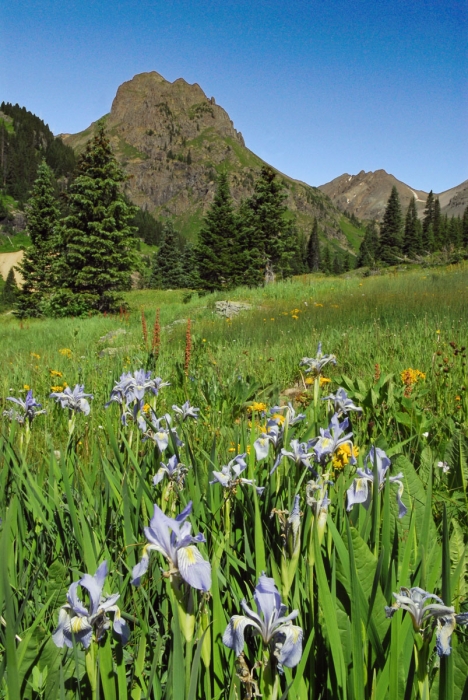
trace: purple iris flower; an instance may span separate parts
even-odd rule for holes
[[[330,363],[337,365],[336,356],[332,354],[324,355],[322,352],[322,343],[319,341],[316,358],[303,357],[299,365],[305,367],[305,373],[311,373],[314,377],[318,377],[321,374],[323,367]]]
[[[374,473],[373,468],[375,463],[377,467],[378,484],[377,486],[380,492],[384,487],[386,478],[386,474],[391,464],[390,460],[382,449],[373,446],[364,460],[365,468],[356,470],[356,477],[347,492],[348,503],[347,510],[351,510],[354,504],[361,504],[368,510],[372,497],[372,490],[374,486]],[[399,517],[402,518],[407,513],[407,509],[401,499],[404,487],[402,482],[403,474],[400,473],[395,476],[389,478],[390,483],[398,483],[398,489],[396,497],[399,511]]]
[[[402,587],[399,593],[392,593],[396,601],[392,606],[385,608],[386,616],[391,618],[399,608],[408,612],[412,619],[414,630],[423,634],[427,633],[428,639],[432,637],[434,622],[437,626],[436,637],[436,649],[439,656],[449,655],[451,651],[450,639],[457,623],[463,625],[468,625],[468,613],[455,614],[454,607],[445,605],[442,599],[418,587],[408,588]]]
[[[160,467],[153,479],[153,485],[156,485],[162,481],[165,476],[167,476],[171,482],[177,482],[179,486],[183,487],[184,478],[188,470],[183,464],[179,462],[177,456],[173,455],[166,464],[162,462],[160,463]]]
[[[192,501],[185,508],[175,519],[167,517],[158,506],[154,503],[154,513],[149,526],[144,529],[148,544],[144,547],[141,561],[133,568],[132,577],[132,584],[136,586],[140,585],[141,578],[147,571],[149,564],[149,551],[154,550],[162,553],[169,563],[170,568],[166,575],[179,574],[191,587],[205,591],[209,590],[211,586],[211,564],[205,560],[194,545],[206,541],[203,534],[199,533],[195,537],[191,535],[191,522],[185,522],[192,510]]]
[[[258,495],[261,495],[266,487],[257,487],[254,480],[250,479],[241,478],[240,474],[247,468],[247,464],[245,460],[246,453],[238,455],[225,466],[222,467],[221,472],[213,471],[214,480],[209,484],[220,483],[224,488],[233,489],[239,484],[245,484],[255,486]]]
[[[184,422],[189,416],[195,419],[198,419],[198,414],[200,410],[199,408],[196,408],[190,405],[190,401],[186,401],[181,407],[176,406],[178,405],[173,405],[172,408],[177,414],[181,416]]]
[[[253,594],[257,609],[257,613],[248,607],[245,599],[240,602],[245,614],[232,616],[223,636],[223,643],[229,648],[234,649],[237,658],[244,650],[244,633],[247,626],[254,627],[254,633],[261,636],[264,645],[268,647],[276,659],[280,669],[284,666],[292,668],[298,664],[302,655],[302,644],[303,632],[301,628],[290,623],[300,614],[296,609],[285,617],[286,606],[281,603],[281,598],[273,579],[262,574]]]
[[[346,414],[350,411],[362,412],[362,408],[355,405],[352,400],[348,397],[347,393],[344,388],[340,387],[335,394],[331,394],[328,396],[322,398],[322,400],[326,400],[333,401],[335,413],[339,415]]]
[[[158,419],[152,410],[150,413],[150,425],[147,424],[146,418],[140,415],[137,420],[138,426],[143,433],[145,439],[150,439],[157,444],[160,451],[163,452],[167,449],[171,435],[177,447],[182,447],[184,443],[179,439],[176,428],[171,428],[172,417],[168,414],[166,414]],[[163,426],[162,421],[165,420],[166,427]]]
[[[333,416],[327,429],[320,429],[320,436],[309,441],[307,447],[313,446],[315,454],[315,460],[320,464],[324,465],[325,463],[341,445],[347,444],[351,447],[350,464],[355,464],[356,460],[353,454],[352,432],[344,434],[349,425],[348,417],[340,423],[338,414],[335,413]]]
[[[50,398],[54,398],[60,403],[62,408],[71,410],[76,412],[80,412],[88,416],[90,412],[90,407],[87,398],[94,398],[92,394],[84,393],[84,385],[76,384],[73,390],[66,386],[63,392],[54,392],[50,394]]]
[[[108,572],[107,563],[105,560],[97,570],[94,576],[86,574],[78,582],[72,583],[67,594],[67,603],[60,608],[58,625],[52,636],[54,643],[59,647],[67,646],[73,648],[73,638],[78,642],[82,643],[85,648],[89,648],[94,630],[97,643],[103,637],[105,632],[111,625],[106,613],[114,611],[113,631],[120,637],[123,644],[127,642],[129,635],[129,629],[127,624],[121,617],[120,609],[115,603],[120,598],[119,594],[114,594],[110,596],[103,596],[102,592]],[[90,600],[89,608],[78,598],[77,587],[80,586],[88,591]]]
[[[305,418],[305,414],[300,413],[296,415],[296,412],[290,401],[287,405],[279,406],[275,406],[270,409],[270,413],[273,417],[272,420],[274,420],[274,414],[281,413],[282,411],[286,411],[289,425],[292,426]]]
[[[154,395],[158,395],[160,389],[165,386],[169,386],[169,382],[163,382],[160,377],[151,378],[151,371],[147,371],[141,369],[131,373],[123,373],[118,381],[112,390],[109,402],[104,406],[108,407],[113,402],[130,405],[135,401],[140,402],[144,399],[145,392],[150,390]]]
[[[47,412],[44,410],[35,410],[38,408],[42,408],[42,405],[33,398],[32,390],[29,390],[26,395],[25,400],[20,399],[13,397],[7,397],[7,400],[13,402],[19,406],[23,413],[18,412],[13,410],[5,411],[3,415],[15,420],[22,425],[28,420],[30,424],[36,416]]]

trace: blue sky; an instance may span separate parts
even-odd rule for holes
[[[50,125],[54,133],[80,131],[109,110],[119,84],[141,72],[155,70],[171,81],[179,77],[200,84],[206,94],[226,109],[251,150],[282,171],[315,186],[342,174],[383,168],[414,188],[442,192],[468,178],[467,3],[463,0],[378,0],[295,0],[287,3],[275,0],[159,1],[132,0],[94,1],[19,0],[0,4],[0,99],[26,106]]]

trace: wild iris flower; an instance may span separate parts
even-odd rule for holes
[[[44,410],[35,410],[38,408],[42,408],[42,405],[33,398],[32,390],[29,390],[24,400],[13,397],[7,397],[7,400],[16,404],[22,409],[22,414],[12,409],[3,412],[3,415],[8,417],[12,420],[16,420],[19,424],[23,425],[28,420],[30,424],[36,416],[47,412]]]
[[[246,484],[255,486],[255,481],[251,479],[240,478],[240,474],[248,467],[245,461],[246,452],[242,455],[238,455],[225,466],[222,467],[221,472],[213,471],[214,480],[209,484],[220,483],[224,488],[233,489],[239,484]],[[262,494],[265,487],[255,487],[258,495]]]
[[[60,403],[62,408],[67,409],[67,408],[75,412],[80,412],[88,416],[90,412],[90,407],[87,398],[94,398],[92,394],[84,393],[84,385],[76,384],[73,390],[66,386],[63,392],[54,392],[50,394],[50,398],[54,398]]]
[[[367,510],[371,502],[372,494],[372,489],[374,486],[374,476],[373,467],[375,463],[377,467],[378,483],[378,487],[379,491],[383,489],[385,484],[386,474],[390,466],[391,462],[383,450],[373,446],[366,457],[364,462],[365,466],[364,470],[360,469],[356,470],[356,477],[351,486],[347,492],[348,503],[347,510],[351,510],[354,504],[358,503],[362,503]],[[404,475],[400,473],[395,476],[389,478],[390,483],[398,483],[398,489],[396,498],[399,511],[399,517],[402,518],[407,513],[407,509],[401,499],[404,487],[401,479]],[[368,488],[370,483],[371,489]]]
[[[434,623],[437,627],[436,636],[436,647],[438,656],[449,655],[451,651],[450,639],[457,623],[463,625],[468,625],[468,613],[456,614],[453,607],[448,607],[438,596],[429,593],[418,587],[408,588],[402,587],[399,593],[392,593],[396,601],[391,607],[385,607],[386,617],[392,617],[399,608],[405,610],[412,616],[414,630],[431,639]]]
[[[205,561],[194,545],[206,541],[203,535],[199,532],[195,537],[191,535],[191,524],[186,521],[192,510],[192,501],[175,519],[167,517],[158,506],[154,503],[154,513],[149,526],[144,529],[148,542],[144,547],[141,561],[133,569],[132,585],[138,586],[149,565],[149,551],[154,550],[160,552],[169,561],[170,569],[166,574],[168,576],[177,574],[192,587],[205,591],[209,590],[211,586],[211,567],[209,562]]]
[[[333,416],[327,429],[320,428],[320,436],[309,441],[308,447],[314,446],[315,458],[318,463],[323,465],[327,460],[331,458],[334,452],[341,446],[347,444],[350,448],[350,463],[355,465],[356,461],[353,453],[352,432],[344,434],[349,425],[349,421],[347,417],[340,423],[338,414],[335,413]]]
[[[173,405],[172,408],[176,414],[180,415],[184,422],[189,416],[195,419],[198,419],[198,414],[200,410],[199,408],[196,408],[190,405],[190,401],[186,401],[181,407],[176,406],[178,405]]]
[[[177,482],[180,487],[183,487],[184,478],[188,470],[183,464],[179,462],[176,455],[172,455],[166,464],[162,462],[160,463],[160,467],[153,479],[153,485],[156,485],[161,482],[166,474],[171,482]]]
[[[297,414],[290,401],[288,404],[283,406],[275,406],[270,409],[270,413],[273,417],[272,420],[275,420],[274,415],[284,411],[286,412],[289,425],[293,426],[294,425],[305,418],[305,414]]]
[[[250,609],[244,599],[240,603],[246,615],[236,615],[232,616],[223,636],[223,643],[229,648],[234,649],[237,658],[243,651],[244,645],[244,633],[247,626],[254,627],[254,634],[260,635],[265,646],[267,646],[276,659],[280,667],[284,666],[292,668],[298,664],[302,655],[302,644],[303,632],[300,627],[292,625],[292,621],[300,614],[296,609],[285,617],[286,607],[281,602],[280,596],[273,579],[262,574],[253,594],[257,609],[257,613]]]
[[[110,399],[106,406],[107,407],[113,402],[130,405],[136,401],[143,401],[146,391],[150,391],[155,395],[158,395],[160,389],[165,386],[169,386],[169,382],[163,382],[160,377],[151,378],[151,371],[147,371],[141,369],[131,373],[123,373],[118,381],[114,386],[111,393]]]
[[[168,414],[158,419],[152,410],[150,416],[150,425],[147,424],[146,419],[141,416],[138,419],[138,425],[144,435],[144,439],[150,439],[157,444],[160,451],[163,452],[168,448],[170,436],[172,435],[173,439],[178,447],[182,447],[184,443],[179,439],[176,428],[171,428],[172,417]],[[167,427],[163,427],[162,422],[164,420]]]
[[[103,637],[105,632],[111,626],[107,613],[114,612],[113,630],[120,637],[123,644],[127,642],[129,635],[129,629],[127,623],[122,618],[116,602],[120,596],[116,594],[105,597],[101,594],[108,572],[107,564],[105,560],[97,570],[94,576],[86,574],[78,582],[72,583],[67,594],[67,603],[60,608],[58,625],[52,636],[54,643],[59,647],[73,647],[73,640],[82,643],[85,648],[89,648],[94,630],[97,643]],[[78,585],[88,591],[90,600],[89,608],[85,607],[78,597],[77,591]]]
[[[323,397],[322,400],[328,400],[334,402],[334,407],[335,413],[339,415],[346,414],[350,411],[362,412],[362,408],[355,405],[352,400],[348,397],[347,393],[344,388],[340,387],[334,395],[333,393],[326,397]]]
[[[310,458],[315,453],[311,452],[307,452],[307,442],[300,443],[298,439],[293,439],[290,443],[290,448],[292,448],[292,451],[288,451],[283,448],[281,449],[281,453],[282,457],[287,457],[293,460],[297,465],[301,464],[306,467],[310,468]]]
[[[316,358],[303,357],[299,365],[305,367],[305,373],[311,373],[314,377],[318,377],[321,374],[323,367],[329,363],[336,364],[336,356],[332,354],[324,355],[322,352],[322,343],[319,341]]]

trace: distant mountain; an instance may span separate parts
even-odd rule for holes
[[[181,78],[171,83],[154,71],[137,75],[119,87],[110,112],[105,118],[106,126],[115,154],[129,177],[125,190],[133,202],[160,219],[170,217],[181,232],[189,239],[195,238],[203,217],[213,199],[217,173],[227,171],[233,198],[237,204],[250,195],[264,162],[246,147],[241,133],[236,130],[227,112],[215,102],[214,97],[208,98],[198,84],[189,84]],[[334,245],[350,250],[359,244],[359,231],[350,233],[342,215],[326,195],[318,189],[276,171],[286,186],[288,208],[294,213],[299,228],[309,233],[315,216],[327,238],[334,239]],[[93,134],[96,122],[84,131],[75,135],[61,134],[63,141],[79,153]]]
[[[341,210],[356,216],[361,220],[374,219],[381,220],[393,186],[397,187],[403,211],[405,212],[412,197],[416,197],[418,213],[422,217],[428,193],[423,191],[412,188],[384,170],[378,170],[373,172],[362,171],[356,175],[350,175],[346,173],[323,185],[319,186],[320,190],[329,196],[333,203]],[[451,216],[463,215],[463,211],[468,204],[468,180],[459,185],[435,196],[439,198],[442,213]]]

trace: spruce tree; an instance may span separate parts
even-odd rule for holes
[[[434,246],[434,250],[441,250],[443,243],[441,236],[441,211],[440,202],[437,197],[434,202],[433,226]]]
[[[319,242],[318,223],[317,218],[314,218],[314,221],[311,234],[308,241],[306,261],[309,272],[318,272],[320,268],[320,249]]]
[[[332,263],[330,249],[328,243],[327,243],[321,256],[321,271],[327,274],[331,273]]]
[[[178,249],[176,237],[172,222],[169,221],[164,225],[162,242],[157,252],[154,257],[154,262],[150,282],[151,286],[155,288],[168,289],[173,289],[185,287],[185,282],[181,260],[181,251]]]
[[[28,316],[39,316],[42,312],[42,305],[52,290],[55,282],[53,268],[57,230],[60,215],[59,208],[54,192],[53,173],[43,159],[38,169],[38,176],[33,186],[31,195],[26,208],[27,232],[30,236],[31,246],[25,250],[22,261],[18,268],[23,280],[22,288],[17,300],[16,314],[22,318]]]
[[[19,292],[16,282],[13,268],[11,268],[7,276],[5,283],[3,287],[2,292],[0,299],[0,305],[4,308],[12,308],[15,304],[17,300]]]
[[[341,257],[337,250],[335,252],[332,264],[332,270],[333,274],[337,275],[341,274],[343,270],[342,267]]]
[[[379,240],[376,222],[373,221],[367,225],[364,237],[361,242],[356,262],[356,267],[374,267],[377,257],[377,253],[379,245]]]
[[[464,247],[468,248],[468,207],[466,207],[463,214],[462,223],[462,240]]]
[[[182,254],[181,262],[183,278],[184,281],[183,286],[189,289],[197,289],[201,286],[201,282],[198,269],[198,264],[195,247],[192,243],[187,243]]]
[[[87,145],[79,160],[77,176],[70,186],[68,196],[69,215],[64,219],[59,230],[60,255],[57,263],[58,289],[51,298],[50,312],[55,315],[79,315],[96,312],[111,312],[117,310],[122,303],[118,292],[130,288],[131,273],[135,266],[135,245],[134,230],[129,223],[136,213],[136,208],[128,204],[119,186],[126,179],[113,154],[102,122],[99,122],[95,136]]]
[[[400,202],[398,192],[396,186],[393,186],[384,215],[380,230],[380,236],[377,254],[378,259],[388,264],[395,264],[401,251],[402,241],[402,216]]]
[[[349,272],[353,267],[353,262],[350,254],[349,251],[346,251],[344,256],[343,259],[343,265],[342,263],[343,272]]]
[[[196,253],[200,278],[203,287],[209,291],[214,291],[219,289],[231,287],[233,283],[234,267],[233,252],[235,247],[236,233],[236,220],[229,188],[227,173],[222,173],[218,179],[214,200],[205,217],[199,235]]]
[[[269,270],[286,277],[290,272],[290,260],[296,247],[296,242],[291,228],[292,224],[287,217],[287,209],[284,203],[286,196],[283,183],[279,180],[271,167],[263,165],[259,179],[255,182],[254,192],[247,202],[249,211],[248,222],[249,228],[254,231],[255,239],[253,243],[257,252],[255,257],[262,260],[264,278]]]
[[[427,253],[432,251],[434,246],[434,233],[433,229],[434,221],[434,205],[435,207],[433,191],[431,190],[428,195],[426,203],[422,225],[422,248]]]
[[[406,256],[412,258],[421,253],[421,247],[420,230],[418,224],[418,220],[415,197],[413,197],[410,202],[405,219],[405,224],[403,242],[403,251]]]

